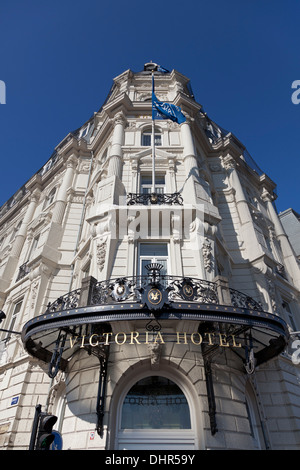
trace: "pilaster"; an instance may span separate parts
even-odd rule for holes
[[[0,279],[0,296],[2,292],[2,298],[4,292],[9,286],[11,280],[19,263],[19,258],[27,236],[28,226],[32,220],[40,197],[41,192],[39,188],[34,188],[29,198],[29,204],[26,211],[22,224],[17,234],[13,243],[12,248],[2,275]]]
[[[278,216],[273,205],[272,201],[272,197],[268,191],[265,189],[262,195],[262,199],[266,202],[268,211],[270,218],[274,225],[276,237],[280,244],[283,255],[284,260],[287,270],[292,278],[294,283],[295,287],[300,288],[300,271],[298,263],[296,257],[292,248],[289,242],[288,237],[285,232]]]
[[[68,189],[72,186],[72,184],[78,160],[75,155],[71,155],[68,159],[66,163],[66,170],[61,183],[57,197],[53,213],[52,222],[57,224],[61,224],[64,216],[65,208],[67,204]]]
[[[252,261],[263,255],[263,252],[258,242],[247,200],[243,190],[239,176],[236,167],[235,159],[228,153],[223,159],[223,163],[228,175],[229,184],[234,191],[237,210],[239,214],[241,237],[244,242],[246,257],[248,260]]]
[[[116,175],[120,180],[122,176],[122,146],[124,142],[124,129],[126,120],[122,112],[118,112],[113,120],[114,124],[114,127],[111,147],[109,159],[108,176]]]

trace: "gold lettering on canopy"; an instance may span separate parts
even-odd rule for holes
[[[120,345],[127,344],[131,345],[133,344],[137,345],[153,343],[154,344],[164,344],[168,342],[172,342],[178,345],[185,345],[192,344],[198,346],[202,344],[215,345],[222,347],[241,348],[242,345],[233,333],[228,335],[224,333],[207,333],[201,334],[198,332],[189,333],[185,332],[165,333],[159,331],[155,333],[150,333],[146,331],[141,332],[135,331],[129,332],[119,332],[115,333],[111,332],[107,332],[100,334],[94,333],[90,335],[85,335],[79,336],[77,335],[69,337],[71,350],[75,345],[79,345],[80,348],[88,347],[97,347],[104,344],[105,346],[115,344]]]

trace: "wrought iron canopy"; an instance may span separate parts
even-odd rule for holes
[[[260,303],[245,294],[232,289],[228,289],[230,301],[226,305],[221,303],[219,287],[216,283],[198,279],[159,274],[159,266],[149,266],[149,276],[126,277],[97,282],[92,276],[84,280],[81,288],[62,296],[48,306],[45,312],[27,322],[22,331],[22,339],[27,352],[49,364],[49,376],[55,375],[59,369],[64,370],[71,356],[81,347],[101,358],[106,357],[106,346],[102,344],[92,348],[90,344],[78,341],[75,347],[71,347],[69,338],[100,334],[111,331],[111,322],[122,320],[133,320],[150,329],[154,325],[157,331],[160,327],[160,322],[167,320],[192,320],[198,322],[198,332],[212,332],[243,337],[245,346],[238,352],[246,366],[252,367],[254,359],[257,366],[282,352],[287,344],[289,335],[286,323],[277,315],[263,311]],[[202,351],[207,357],[215,351],[216,345],[202,343]],[[251,365],[250,354],[251,350],[254,356]]]

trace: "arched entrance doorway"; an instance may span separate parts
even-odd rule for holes
[[[117,437],[117,448],[121,450],[136,450],[147,449],[151,450],[162,449],[166,450],[171,449],[183,450],[186,449],[196,449],[195,442],[195,432],[193,428],[192,419],[189,403],[183,391],[177,384],[167,377],[156,375],[152,375],[140,379],[133,385],[129,389],[121,399],[119,413],[119,423]]]

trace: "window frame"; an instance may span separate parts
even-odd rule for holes
[[[5,328],[10,331],[14,331],[14,328],[17,323],[17,319],[20,314],[22,307],[24,299],[23,297],[14,302],[11,309],[11,314],[7,320],[8,328]],[[9,332],[6,332],[7,336],[3,338],[3,341],[8,342],[10,339],[13,333]],[[18,310],[17,309],[18,306],[20,306]]]
[[[140,176],[140,193],[143,194],[151,194],[152,190],[152,175],[151,175],[147,173],[141,173]],[[155,189],[156,193],[160,194],[164,194],[166,191],[166,181],[165,174],[161,173],[155,175]],[[149,183],[143,182],[143,178],[145,178],[148,177],[149,179]],[[159,181],[159,178],[163,178],[164,182],[163,183],[157,182],[157,180]]]
[[[57,190],[57,187],[55,186],[50,190],[45,199],[43,207],[43,210],[47,209],[54,201]]]
[[[294,319],[293,310],[291,307],[291,302],[284,298],[282,298],[282,300],[281,304],[283,312],[288,324],[292,331],[298,331],[297,326]]]
[[[139,276],[146,275],[146,273],[143,273],[143,269],[142,262],[144,261],[148,261],[149,263],[153,263],[157,262],[158,263],[161,261],[166,261],[166,273],[165,273],[167,276],[170,270],[169,261],[169,243],[161,241],[162,242],[150,241],[141,241],[138,245],[138,261],[137,272]],[[165,255],[141,255],[141,245],[165,245],[167,250],[167,254]]]
[[[142,130],[141,139],[141,146],[144,147],[151,147],[152,145],[152,130],[147,128],[143,132]],[[162,146],[162,133],[160,129],[155,129],[154,136],[155,146]],[[148,140],[149,142],[150,143],[144,141],[144,138]]]
[[[139,430],[144,431],[150,431],[157,430],[167,432],[171,430],[176,431],[188,430],[192,430],[192,422],[189,404],[185,394],[180,386],[171,379],[159,374],[155,375],[150,375],[141,379],[137,380],[135,384],[128,390],[125,396],[121,405],[120,428],[121,431],[135,431]],[[130,417],[130,413],[126,413],[126,409],[123,408],[130,404],[130,395],[134,388],[141,384],[141,382],[151,379],[152,381],[155,376],[158,379],[162,379],[161,385],[163,389],[163,382],[167,382],[165,385],[172,388],[173,387],[181,392],[180,395],[180,399],[184,398],[185,402],[186,403],[182,403],[187,406],[188,412],[188,419],[186,423],[182,422],[180,424],[188,424],[188,426],[172,427],[171,425],[168,427],[153,426],[153,427],[145,425],[140,427],[131,427],[130,424],[131,424],[130,420],[126,422],[128,414]],[[148,398],[154,396],[150,394],[150,389],[148,389],[148,393],[141,395],[141,399],[143,399],[142,397]],[[145,410],[145,414],[149,413],[149,408],[147,411],[147,400],[146,398]],[[172,396],[168,394],[166,400],[166,407],[167,405],[168,397]],[[138,402],[133,404],[140,406],[140,403]],[[125,402],[128,397],[128,403]],[[159,403],[156,405],[159,406]]]
[[[127,377],[118,391],[113,397],[114,406],[112,419],[114,424],[114,429],[110,438],[109,448],[123,450],[136,449],[140,450],[155,449],[161,449],[161,445],[165,443],[173,449],[189,449],[191,450],[204,449],[205,436],[204,435],[204,423],[202,419],[202,407],[185,377],[169,368],[162,367],[159,371],[151,371],[148,367],[137,374],[135,370],[134,376]],[[182,429],[178,430],[172,429],[165,430],[159,429],[152,429],[125,430],[121,428],[122,405],[127,394],[134,384],[143,378],[151,376],[152,375],[158,375],[169,379],[175,383],[182,391],[187,401],[190,413],[191,425],[191,429]]]
[[[267,445],[266,438],[264,433],[263,424],[260,413],[254,389],[252,385],[248,380],[245,387],[245,402],[247,417],[249,423],[250,433],[254,444],[255,450],[262,450],[267,449]]]

